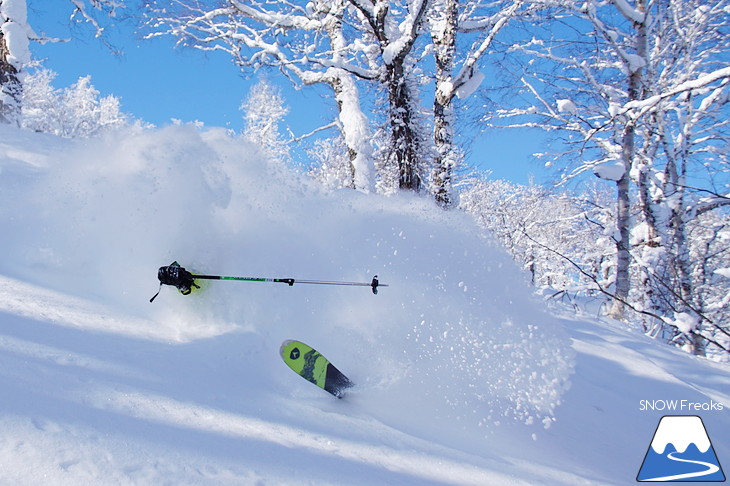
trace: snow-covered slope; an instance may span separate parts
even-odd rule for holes
[[[69,141],[0,126],[0,445],[0,484],[415,484],[625,484],[633,482],[662,411],[643,411],[641,400],[674,399],[725,405],[722,410],[691,412],[701,414],[720,460],[730,456],[729,367],[698,360],[653,342],[613,324],[549,314],[531,294],[507,256],[481,235],[465,215],[437,210],[427,200],[407,195],[389,198],[348,191],[326,193],[293,170],[264,161],[254,149],[218,130],[203,132],[187,127],[118,133],[101,140]],[[194,272],[249,276],[368,281],[376,273],[388,286],[375,296],[365,288],[212,281],[188,297],[166,287],[152,305],[148,300],[157,290],[156,269],[175,260]],[[281,341],[294,338],[316,346],[359,385],[344,400],[337,400],[292,374],[276,355]]]

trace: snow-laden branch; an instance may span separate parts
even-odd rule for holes
[[[621,146],[617,144],[608,136],[601,135],[605,128],[605,124],[594,125],[580,115],[578,109],[571,100],[559,100],[557,106],[553,106],[528,79],[522,77],[521,82],[538,102],[534,107],[527,109],[516,109],[499,112],[500,117],[504,118],[525,117],[539,117],[551,123],[546,122],[519,124],[523,127],[539,128],[545,130],[560,130],[575,133],[579,138],[580,148],[573,151],[582,154],[586,151],[586,146],[590,143],[600,151],[600,156],[590,160],[585,160],[571,172],[563,176],[560,184],[564,184],[590,170],[601,179],[615,180],[623,174],[624,169],[623,165],[619,163],[621,154]],[[516,127],[516,124],[510,124],[509,127]]]
[[[469,53],[462,67],[459,72],[454,78],[452,82],[453,88],[453,92],[459,94],[461,89],[464,93],[459,96],[464,98],[474,90],[482,80],[483,76],[475,78],[475,74],[474,70],[475,66],[492,44],[497,35],[509,22],[524,3],[522,0],[515,0],[513,4],[506,9],[497,13],[490,21],[491,27],[477,48]],[[463,22],[471,28],[474,28],[482,23],[473,24],[467,21]],[[465,89],[468,84],[476,84],[470,89]]]
[[[651,112],[658,105],[663,101],[686,92],[698,90],[706,87],[715,82],[722,81],[720,88],[716,90],[715,95],[719,96],[721,92],[730,85],[730,67],[726,67],[704,75],[694,80],[686,81],[663,93],[648,98],[643,100],[632,101],[625,104],[623,108],[624,112],[634,111],[633,119],[637,119]],[[712,101],[711,98],[708,102]]]
[[[338,127],[338,122],[336,121],[319,127],[307,133],[298,136],[294,135],[294,133],[289,130],[290,136],[290,143],[298,143],[304,140],[317,134],[317,133]]]
[[[697,206],[690,209],[696,214],[701,214],[723,207],[730,206],[730,193],[724,195],[703,189],[699,189],[689,186],[684,186],[687,188],[703,192],[707,192],[711,194],[709,197],[702,198],[697,205]]]
[[[74,8],[71,18],[79,16],[82,20],[92,26],[95,30],[95,36],[105,42],[104,35],[105,28],[92,12],[95,10],[104,13],[105,16],[111,19],[117,17],[117,11],[126,8],[124,0],[69,0]]]
[[[625,0],[611,0],[611,2],[619,11],[626,19],[637,24],[645,23],[647,18],[646,12],[639,9],[633,7]]]
[[[553,248],[540,242],[527,232],[527,228],[523,226],[521,230],[524,236],[538,246],[549,252],[553,253],[566,261],[571,265],[581,274],[589,280],[595,285],[595,289],[610,298],[619,302],[626,307],[639,314],[649,316],[675,328],[678,329],[677,322],[669,319],[654,312],[647,310],[641,306],[637,306],[628,300],[621,297],[607,289],[605,285],[601,282],[595,276],[588,272],[578,263],[568,256]],[[689,309],[702,320],[713,326],[713,328],[729,337],[730,333],[717,324],[707,315],[698,309],[692,303],[688,302],[674,292],[672,288],[662,280],[655,276],[656,280],[678,299],[684,302]],[[696,335],[712,343],[721,349],[726,352],[730,352],[730,348],[721,344],[716,340],[711,337],[704,334],[696,328],[691,328],[684,334]]]
[[[307,62],[327,68],[339,69],[347,72],[363,80],[375,80],[379,78],[379,72],[376,70],[369,69],[358,65],[347,62],[341,59],[335,60],[324,57],[313,57],[307,56],[306,58]]]
[[[392,32],[388,32],[387,26],[383,26],[387,41],[383,48],[382,56],[385,63],[389,65],[395,63],[397,59],[401,58],[410,51],[417,37],[421,22],[429,5],[429,0],[413,0],[413,3],[409,5],[408,12],[405,18],[400,24],[397,29],[392,29]]]
[[[298,29],[310,31],[321,29],[324,26],[322,20],[310,17],[306,15],[295,15],[290,12],[283,13],[256,8],[252,7],[249,3],[245,3],[238,0],[231,0],[231,4],[243,15],[270,27],[274,27],[286,29]]]

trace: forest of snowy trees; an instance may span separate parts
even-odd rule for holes
[[[224,53],[247,75],[283,76],[302,89],[316,85],[337,107],[328,132],[311,143],[312,174],[326,186],[387,194],[405,189],[433,198],[444,210],[467,210],[502,243],[525,270],[534,285],[551,295],[573,299],[597,299],[610,317],[641,323],[645,333],[698,354],[726,359],[730,354],[730,115],[730,0],[317,0],[306,2],[291,0],[68,0],[69,16],[104,40],[104,27],[123,9],[134,19],[142,36],[174,38],[178,46]],[[65,89],[52,88],[53,74],[30,58],[28,42],[42,41],[28,21],[26,0],[0,0],[0,121],[68,137],[88,137],[131,122],[113,96],[101,98],[88,77]],[[548,187],[493,180],[470,169],[464,162],[469,140],[456,135],[468,130],[544,130],[552,140],[537,157],[553,170],[554,182]],[[242,103],[247,138],[262,141],[268,156],[289,161],[291,140],[277,131],[290,102],[263,80]]]

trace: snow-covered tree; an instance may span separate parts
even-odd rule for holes
[[[708,5],[700,1],[691,0],[683,2],[667,1],[663,10],[653,14],[661,20],[653,23],[648,37],[647,76],[649,89],[643,100],[631,104],[626,108],[642,131],[641,161],[634,174],[643,222],[652,238],[650,247],[644,246],[638,257],[643,264],[647,258],[654,268],[650,272],[654,289],[650,289],[653,296],[668,288],[674,297],[670,305],[651,303],[662,312],[692,315],[698,324],[690,335],[696,352],[702,355],[704,347],[702,327],[713,326],[699,309],[703,304],[696,288],[693,267],[706,263],[693,260],[689,231],[697,219],[730,204],[727,194],[730,171],[727,147],[730,140],[727,118],[730,113],[730,70],[727,66],[725,50],[719,46],[729,43],[730,3],[725,0]]]
[[[282,137],[280,131],[280,125],[289,111],[280,90],[265,79],[260,79],[251,89],[247,98],[242,104],[240,108],[243,112],[244,126],[243,134],[244,138],[261,147],[270,158],[277,160],[285,160],[289,158],[289,148],[287,142]]]
[[[59,41],[35,33],[28,23],[26,0],[0,0],[0,122],[19,123],[23,93],[23,80],[31,61],[29,46],[31,41]],[[71,19],[78,23],[90,24],[94,27],[96,37],[105,42],[103,19],[114,18],[119,10],[125,7],[125,0],[68,0],[72,12]]]
[[[347,147],[342,138],[330,138],[326,139],[320,139],[315,141],[312,148],[308,150],[308,154],[315,163],[313,167],[309,172],[312,177],[328,189],[338,189],[347,187],[351,187],[352,175],[350,160]]]
[[[38,69],[25,78],[22,102],[22,126],[35,131],[45,133],[55,133],[60,125],[59,120],[63,118],[59,92],[53,85],[56,73],[48,69]]]
[[[461,192],[460,207],[475,217],[478,223],[492,234],[507,250],[529,275],[531,283],[538,288],[551,290],[559,294],[586,295],[602,294],[615,277],[610,224],[611,212],[601,205],[607,201],[605,192],[598,190],[577,195],[567,192],[555,193],[533,184],[525,186],[500,180],[479,179],[470,183]]]
[[[443,206],[450,206],[453,198],[452,180],[454,171],[462,156],[454,141],[455,121],[455,98],[466,99],[479,87],[485,75],[478,69],[479,62],[488,52],[499,32],[520,13],[526,2],[519,0],[508,0],[484,3],[476,1],[460,2],[456,0],[433,0],[429,18],[429,29],[432,41],[435,66],[435,85],[433,111],[434,143],[436,154],[431,179],[431,190],[437,202]]]
[[[243,70],[255,70],[268,66],[279,69],[295,83],[301,85],[323,84],[330,87],[338,108],[337,122],[349,152],[354,175],[351,185],[363,191],[371,191],[374,185],[374,168],[369,121],[362,111],[356,77],[371,79],[373,74],[357,60],[368,55],[366,45],[347,36],[357,31],[345,20],[350,4],[345,0],[322,0],[305,4],[293,1],[269,2],[257,0],[245,3],[233,0],[226,0],[215,6],[207,6],[192,0],[157,0],[150,3],[148,26],[152,33],[148,36],[171,35],[177,38],[179,44],[207,51],[225,51]]]
[[[97,135],[108,130],[128,125],[128,117],[121,112],[119,99],[113,96],[100,97],[100,93],[92,86],[90,76],[82,77],[70,87],[62,89],[55,89],[52,84],[56,75],[53,71],[42,69],[27,76],[23,91],[21,124],[24,128],[70,138],[85,138]]]
[[[541,22],[544,31],[525,42],[516,44],[512,49],[517,59],[520,53],[525,56],[525,74],[520,78],[528,96],[533,97],[534,105],[514,108],[505,114],[524,118],[526,126],[537,126],[550,130],[559,130],[570,137],[567,150],[558,156],[565,158],[570,155],[579,160],[576,169],[564,175],[567,180],[590,169],[601,178],[613,181],[616,186],[616,281],[614,287],[615,303],[611,313],[616,317],[621,317],[630,289],[630,176],[635,156],[636,124],[627,116],[617,116],[617,108],[627,103],[643,99],[643,83],[646,49],[646,25],[649,18],[645,10],[644,0],[638,0],[636,8],[624,10],[625,2],[596,2],[592,0],[582,3],[556,0],[543,3],[544,10],[526,20],[534,24]],[[557,21],[569,23],[571,28],[565,30],[567,38],[555,36],[553,27]]]
[[[697,310],[693,322],[695,329],[683,336],[675,332],[672,339],[683,338],[691,343],[691,349],[696,352],[698,346],[702,346],[702,352],[708,356],[727,355],[730,351],[730,214],[726,211],[714,211],[703,213],[689,222],[686,229],[688,244],[693,302]],[[695,339],[700,333],[703,339]],[[704,317],[697,320],[698,314]],[[695,330],[696,334],[690,332]]]
[[[0,0],[0,123],[17,123],[20,110],[20,104],[22,96],[22,83],[25,70],[30,62],[29,40],[33,35],[32,29],[27,25],[27,8],[25,0]]]
[[[351,4],[357,9],[366,34],[365,41],[372,40],[371,48],[377,55],[369,58],[369,67],[387,95],[390,142],[386,152],[387,160],[397,168],[399,188],[412,190],[417,192],[421,189],[424,179],[424,155],[426,143],[419,126],[418,113],[418,93],[414,76],[414,49],[417,41],[423,32],[422,28],[431,0],[413,0],[397,1],[377,0],[370,2],[350,0]]]
[[[717,181],[727,180],[727,130],[729,70],[725,61],[730,9],[726,0],[715,2],[711,6],[699,1],[659,1],[566,2],[557,0],[540,2],[545,9],[537,20],[550,19],[542,32],[532,24],[534,37],[516,45],[513,52],[526,61],[521,83],[535,103],[506,110],[502,114],[523,120],[515,125],[536,126],[559,131],[567,141],[558,157],[573,162],[564,175],[564,181],[588,171],[616,184],[616,231],[617,279],[613,291],[616,298],[612,314],[620,317],[627,304],[659,317],[659,323],[667,323],[663,316],[677,313],[694,315],[698,323],[704,320],[697,312],[696,294],[692,289],[686,224],[704,211],[711,211],[729,203]],[[553,29],[556,21],[570,28]],[[704,197],[686,197],[693,192]]]

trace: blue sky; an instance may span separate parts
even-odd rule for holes
[[[104,95],[112,94],[121,99],[123,112],[162,127],[175,119],[186,122],[199,120],[207,126],[220,126],[240,131],[243,126],[242,114],[239,108],[251,85],[257,80],[256,76],[247,79],[224,53],[205,53],[190,49],[174,49],[170,39],[144,40],[134,32],[134,27],[123,23],[108,30],[109,37],[114,46],[122,50],[124,55],[117,56],[92,35],[91,29],[76,28],[71,32],[69,19],[71,8],[69,2],[28,0],[28,21],[37,33],[70,40],[58,43],[32,44],[34,58],[43,60],[43,65],[58,73],[55,84],[57,88],[72,85],[80,76],[91,75],[93,85]],[[493,172],[491,176],[525,184],[533,174],[537,183],[545,181],[546,175],[541,162],[534,160],[530,154],[543,150],[544,137],[540,133],[505,131],[481,135],[475,128],[468,165]],[[289,82],[273,75],[267,76],[282,87],[290,112],[286,122],[295,135],[301,135],[330,122],[335,114],[333,102],[320,96],[319,91],[313,88],[293,89]]]

